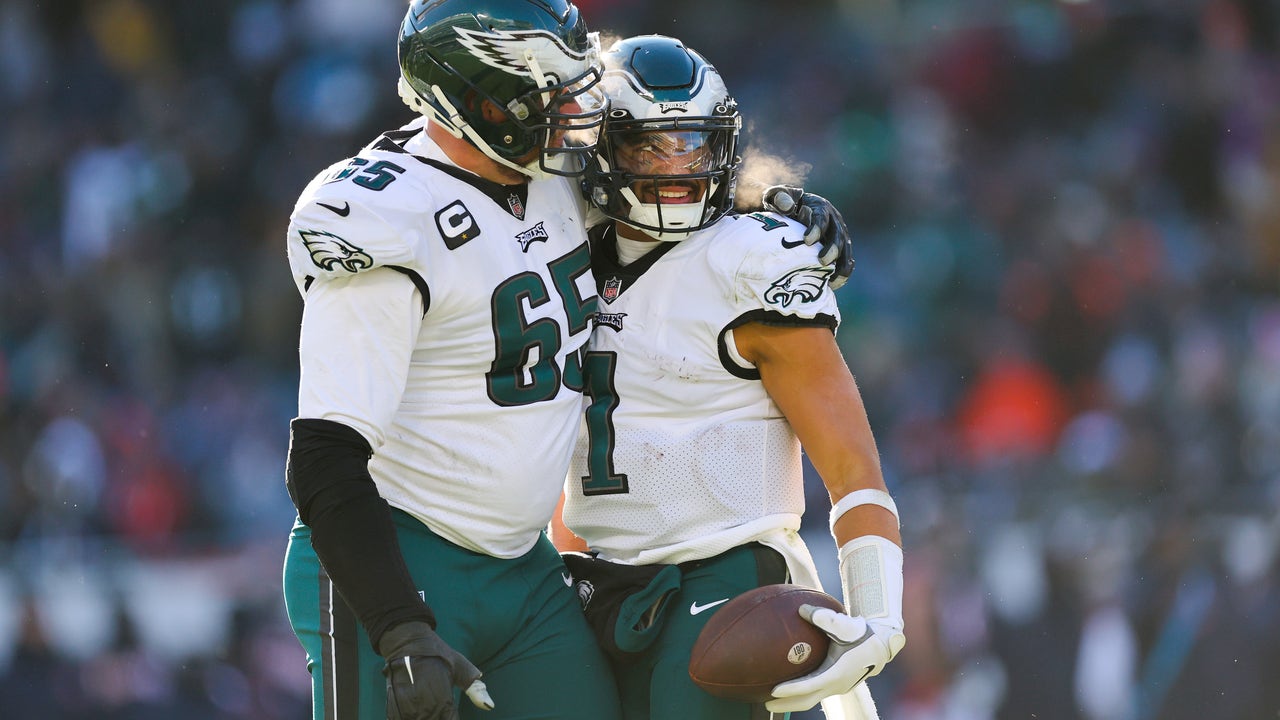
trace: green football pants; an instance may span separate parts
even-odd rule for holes
[[[455,688],[455,703],[463,720],[619,720],[618,698],[608,664],[583,617],[575,592],[564,583],[567,574],[558,553],[544,536],[525,556],[508,560],[471,552],[440,538],[407,514],[393,510],[401,550],[415,582],[437,617],[440,637],[479,667],[496,707],[491,712],[480,711]],[[305,651],[312,679],[314,720],[386,720],[386,690],[382,658],[375,653],[367,635],[333,587],[310,545],[310,529],[299,522],[293,528],[284,565],[284,595],[290,622]]]
[[[762,704],[750,704],[714,697],[694,684],[687,672],[692,649],[701,630],[726,600],[760,586],[786,582],[788,578],[785,562],[779,553],[762,545],[753,543],[732,549],[715,557],[682,565],[683,577],[679,595],[664,613],[665,622],[653,644],[631,661],[613,663],[625,720],[762,720],[772,717]],[[774,718],[787,717],[779,713]]]

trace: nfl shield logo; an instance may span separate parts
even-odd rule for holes
[[[602,293],[602,297],[606,303],[610,303],[616,299],[620,293],[621,285],[621,280],[615,276],[608,279],[604,284],[604,288]]]
[[[525,211],[523,204],[519,196],[513,193],[508,197],[508,204],[511,212],[517,219],[522,220],[524,219]]]

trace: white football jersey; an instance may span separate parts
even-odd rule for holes
[[[353,427],[368,440],[375,453],[368,466],[381,495],[393,506],[412,514],[440,536],[468,549],[498,557],[518,557],[533,545],[553,514],[581,420],[580,350],[588,338],[596,300],[580,194],[571,182],[559,177],[510,186],[487,182],[450,164],[415,123],[383,136],[352,158],[329,167],[306,187],[293,213],[288,233],[289,261],[304,302],[299,417],[330,419]],[[402,278],[410,278],[423,302],[401,312],[415,292]]]
[[[590,403],[566,484],[565,524],[607,558],[632,563],[680,562],[710,556],[779,528],[797,528],[804,508],[801,449],[794,432],[766,392],[756,370],[740,357],[732,341],[732,329],[749,322],[824,326],[834,330],[839,320],[835,297],[827,282],[833,271],[817,261],[817,248],[803,244],[801,225],[773,214],[731,215],[679,242],[665,243],[633,263],[619,267],[612,225],[593,235],[593,264],[600,303],[585,364]]]

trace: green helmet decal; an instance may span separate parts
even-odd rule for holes
[[[402,25],[399,49],[401,72],[400,93],[407,104],[472,144],[494,160],[537,177],[540,173],[572,175],[580,172],[595,136],[588,134],[601,123],[605,102],[597,86],[600,76],[598,39],[587,30],[574,5],[564,0],[418,0],[411,5]],[[489,117],[482,111],[489,102]]]

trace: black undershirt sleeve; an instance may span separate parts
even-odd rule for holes
[[[366,466],[372,453],[369,443],[353,428],[333,421],[301,418],[292,421],[286,480],[288,490],[303,523],[311,528],[311,545],[340,595],[365,628],[376,651],[383,632],[404,621],[423,620],[435,628],[435,617],[419,595],[401,553],[389,505],[379,494]]]

